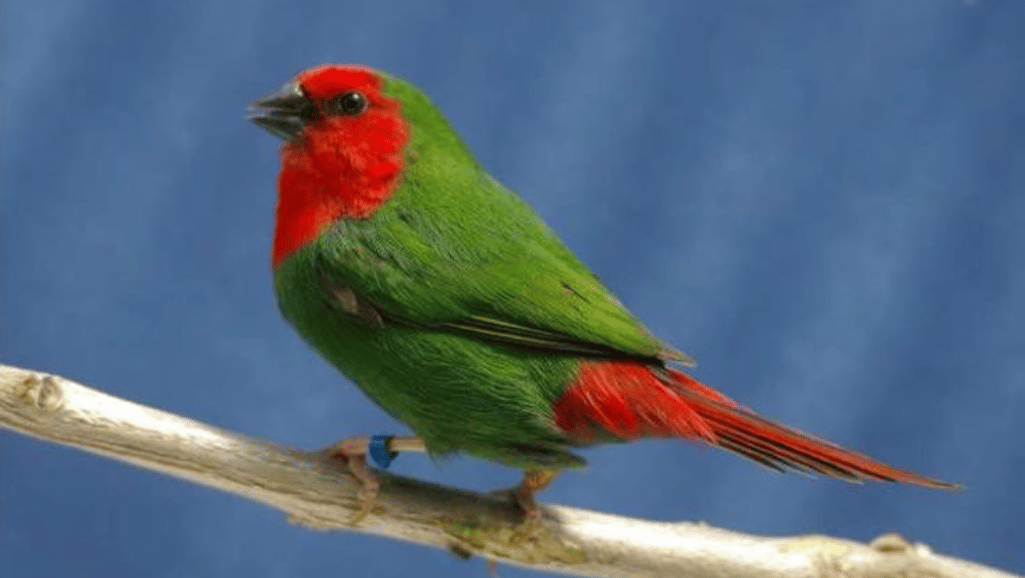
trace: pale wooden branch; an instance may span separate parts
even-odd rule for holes
[[[271,444],[107,395],[57,376],[0,365],[0,426],[35,437],[64,444],[248,498],[286,512],[291,519],[312,528],[359,531],[447,549],[460,556],[479,555],[497,562],[575,575],[618,577],[851,578],[888,576],[946,578],[1010,578],[1013,574],[934,553],[925,545],[908,543],[896,535],[883,536],[869,545],[818,535],[777,538],[758,537],[691,523],[658,523],[557,506],[547,506],[540,525],[525,529],[520,512],[509,501],[384,473],[382,489],[374,512],[355,528],[345,524],[357,507],[357,485],[342,464],[318,454]]]

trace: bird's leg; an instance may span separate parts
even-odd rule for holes
[[[350,472],[362,484],[359,492],[360,508],[349,520],[350,525],[354,526],[359,524],[371,511],[380,489],[380,479],[376,472],[369,467],[366,461],[368,438],[364,436],[359,436],[343,440],[323,452],[329,457],[345,459]]]
[[[524,512],[526,525],[533,525],[540,519],[541,509],[534,496],[553,482],[559,472],[557,468],[541,467],[539,468],[529,468],[524,471],[523,478],[519,484],[512,489],[512,494],[517,503]]]
[[[376,471],[369,467],[366,460],[372,438],[365,436],[355,436],[341,441],[319,453],[328,457],[345,459],[351,474],[361,483],[360,497],[361,507],[349,520],[350,524],[355,526],[365,518],[372,510],[380,489],[380,479]],[[427,451],[423,442],[419,437],[388,437],[384,445],[384,449],[387,454],[394,454],[400,452]]]

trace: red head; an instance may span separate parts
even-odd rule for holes
[[[279,180],[279,195],[272,263],[276,267],[293,252],[318,236],[332,223],[341,218],[366,218],[385,202],[398,185],[404,164],[403,151],[409,139],[409,130],[401,114],[401,103],[383,93],[384,79],[376,72],[362,67],[325,65],[302,72],[279,92],[257,103],[264,110],[250,120],[286,141],[282,151],[283,164]]]

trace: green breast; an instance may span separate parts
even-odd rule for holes
[[[547,355],[423,328],[389,325],[380,329],[344,312],[326,296],[321,284],[325,243],[329,252],[338,251],[338,237],[345,234],[342,226],[290,256],[275,272],[275,284],[280,310],[304,339],[367,394],[377,404],[424,439],[434,456],[463,452],[515,466],[554,464],[566,466],[583,464],[581,459],[565,451],[565,440],[552,423],[551,407],[575,372],[576,358]],[[389,239],[377,237],[378,245],[387,245]]]

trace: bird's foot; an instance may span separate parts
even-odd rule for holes
[[[511,490],[513,497],[525,514],[524,524],[531,526],[536,525],[542,515],[542,509],[535,498],[536,494],[543,490],[554,481],[558,474],[558,470],[553,468],[526,469],[520,483]]]
[[[366,457],[372,450],[369,446],[373,438],[366,436],[355,436],[341,441],[319,453],[328,457],[344,459],[351,473],[362,485],[359,494],[360,508],[349,520],[350,525],[356,526],[371,512],[380,491],[380,478],[376,471],[368,466]],[[389,459],[401,451],[426,451],[422,440],[414,437],[387,437],[382,442],[382,447],[378,448]],[[381,463],[381,456],[374,456],[375,460]]]
[[[520,541],[527,538],[535,529],[540,521],[543,510],[535,498],[536,494],[546,488],[558,476],[558,470],[554,468],[532,468],[526,470],[520,483],[512,488],[493,492],[493,494],[503,494],[510,497],[524,513],[524,520],[522,525],[518,528],[513,537],[513,541]]]

